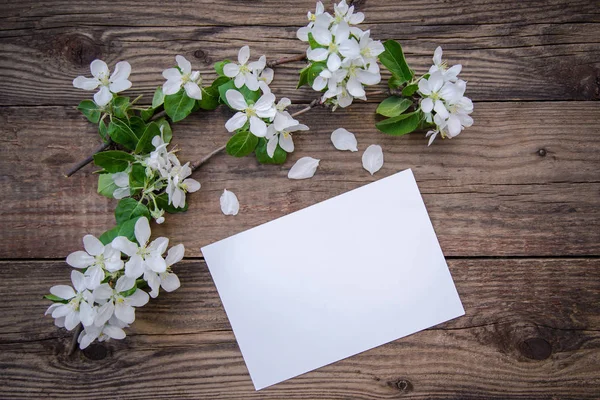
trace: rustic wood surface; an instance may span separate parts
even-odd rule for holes
[[[190,197],[190,211],[172,217],[153,231],[185,244],[189,258],[177,268],[183,287],[152,301],[140,311],[127,339],[90,346],[88,350],[67,355],[72,334],[55,328],[50,318],[41,316],[49,303],[41,298],[53,284],[68,282],[69,270],[63,257],[79,248],[84,233],[99,234],[112,226],[115,202],[96,195],[96,178],[90,165],[68,180],[62,173],[100,143],[95,130],[74,108],[88,94],[71,87],[72,77],[89,72],[89,62],[99,57],[111,64],[126,59],[132,64],[133,95],[149,95],[162,80],[160,72],[173,63],[174,55],[183,54],[210,79],[212,62],[236,56],[237,48],[249,43],[254,56],[265,53],[270,59],[301,53],[305,46],[294,38],[296,28],[305,24],[305,11],[314,8],[313,0],[215,1],[110,2],[57,0],[40,2],[25,1],[0,3],[0,182],[4,188],[0,245],[0,399],[34,398],[347,399],[595,399],[600,392],[600,83],[600,12],[596,1],[536,0],[403,1],[355,0],[375,38],[393,38],[402,42],[410,63],[418,72],[426,70],[436,45],[442,45],[449,62],[461,62],[475,106],[475,125],[456,139],[427,146],[422,132],[395,139],[374,131],[376,97],[334,113],[318,108],[300,117],[312,130],[295,136],[297,149],[283,166],[261,166],[252,158],[215,157],[195,174],[203,189]],[[199,247],[405,169],[412,167],[466,310],[465,316],[255,393]],[[222,108],[212,113],[198,113],[173,127],[182,160],[196,160],[228,140],[223,125],[231,112]],[[309,89],[293,90],[301,62],[277,67],[273,90],[301,105],[316,97]],[[309,155],[322,160],[318,173],[310,181],[289,181],[285,175],[296,159]],[[373,178],[361,168],[360,154],[372,142],[384,148],[385,166]],[[332,130],[341,126],[356,133],[360,153],[336,152],[328,139]],[[217,199],[224,188],[234,190],[242,202],[239,216],[223,217]]]

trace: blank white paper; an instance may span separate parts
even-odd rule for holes
[[[202,251],[224,306],[256,390],[260,389],[463,315],[464,311],[411,170],[401,172],[204,247]]]

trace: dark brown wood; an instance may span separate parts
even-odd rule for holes
[[[597,361],[600,356],[600,260],[570,259],[534,259],[522,260],[489,259],[485,260],[450,260],[449,265],[466,310],[465,316],[298,377],[259,392],[255,392],[211,278],[202,261],[185,261],[175,267],[183,286],[174,293],[163,293],[138,312],[136,320],[126,340],[102,343],[68,357],[66,353],[71,335],[52,326],[51,317],[40,317],[49,302],[41,299],[51,283],[68,280],[69,268],[62,262],[31,261],[0,263],[0,369],[0,393],[2,398],[142,398],[149,397],[182,398],[280,399],[286,397],[301,399],[391,399],[403,395],[417,399],[478,398],[487,399],[530,398],[594,399],[600,390]]]
[[[361,104],[333,113],[319,108],[297,117],[313,129],[295,136],[297,149],[283,166],[260,165],[251,157],[239,159],[222,154],[214,157],[194,175],[203,185],[199,192],[190,195],[190,210],[185,214],[168,216],[166,224],[155,227],[156,231],[186,245],[189,256],[199,256],[202,246],[407,168],[413,169],[445,254],[451,256],[501,256],[600,255],[600,231],[591,227],[600,225],[600,210],[598,206],[600,155],[598,151],[598,104],[594,102],[553,103],[476,103],[474,112],[475,124],[456,139],[440,141],[427,148],[423,132],[401,137],[390,137],[375,130],[374,104]],[[87,233],[98,235],[114,225],[113,212],[116,202],[97,195],[95,170],[91,165],[67,180],[62,174],[65,168],[88,154],[99,142],[97,131],[74,108],[50,107],[0,108],[0,134],[4,139],[0,144],[0,164],[5,204],[1,212],[4,232],[0,242],[0,257],[64,257],[81,246],[81,238]],[[223,126],[231,112],[224,108],[211,113],[200,113],[173,127],[181,161],[197,161],[226,142],[228,135]],[[287,170],[301,156],[311,156],[322,160],[315,177],[307,181],[287,180]],[[383,145],[385,161],[383,169],[372,177],[361,166],[361,152],[372,143]],[[356,153],[336,151],[330,141],[330,133],[342,125],[356,134],[360,151]],[[224,188],[236,192],[241,204],[241,212],[237,217],[223,216],[218,199]]]

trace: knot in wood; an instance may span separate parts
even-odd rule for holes
[[[82,351],[84,355],[88,358],[92,360],[100,360],[104,359],[108,355],[108,351],[107,350],[104,346],[97,344],[92,344]]]
[[[65,59],[78,66],[88,66],[93,60],[101,58],[102,54],[100,46],[93,42],[93,40],[83,35],[79,35],[71,35],[65,36],[56,41],[55,44]]]
[[[552,350],[552,346],[549,342],[542,338],[528,338],[523,341],[520,346],[520,350],[522,354],[526,357],[530,359],[537,360],[544,360],[550,357]]]
[[[388,381],[388,385],[402,393],[407,393],[413,390],[413,388],[412,384],[409,380],[403,379],[400,379],[389,382]]]
[[[547,151],[544,149],[542,148],[538,150],[537,153],[539,156],[544,157],[547,155]]]

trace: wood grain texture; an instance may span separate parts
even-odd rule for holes
[[[174,55],[183,54],[202,72],[206,80],[214,79],[213,63],[226,58],[235,59],[240,46],[250,43],[254,58],[263,53],[271,59],[305,52],[307,46],[295,38],[295,30],[305,23],[305,10],[314,7],[313,1],[282,3],[261,2],[254,6],[239,5],[235,11],[245,17],[230,24],[206,25],[202,15],[229,15],[221,10],[231,5],[190,3],[175,14],[159,7],[144,7],[143,11],[135,4],[125,13],[97,2],[76,6],[67,2],[52,2],[49,16],[35,6],[18,3],[3,21],[13,28],[0,31],[0,105],[72,105],[92,95],[71,87],[73,78],[82,74],[89,76],[89,62],[100,57],[112,65],[121,60],[128,60],[134,69],[131,77],[136,93],[144,94],[149,104],[154,89],[164,81],[160,72],[174,64]],[[558,2],[543,5],[543,16],[533,24],[511,18],[503,25],[485,15],[495,15],[499,21],[515,12],[541,13],[540,2],[513,1],[503,2],[501,9],[497,4],[483,1],[456,9],[451,15],[460,11],[471,18],[454,18],[451,24],[438,19],[435,13],[447,13],[449,5],[415,5],[413,14],[393,2],[368,2],[363,5],[368,17],[363,29],[371,28],[373,38],[398,40],[403,44],[410,66],[421,74],[428,70],[434,49],[442,44],[447,62],[463,64],[462,78],[469,82],[468,95],[476,101],[537,100],[596,100],[600,98],[600,26],[593,12],[583,15],[592,2]],[[311,101],[316,95],[309,87],[294,91],[303,62],[277,68],[273,89],[277,95],[290,97],[296,103]],[[569,23],[550,22],[547,17],[559,5],[563,5],[562,20],[574,19],[577,8],[577,20]],[[133,19],[123,14],[141,12],[141,17]],[[384,82],[379,87],[384,88],[389,75],[384,74]],[[415,18],[426,9],[426,18]],[[286,15],[277,17],[279,11]]]
[[[600,255],[600,191],[597,123],[600,107],[596,102],[560,103],[476,103],[474,115],[476,124],[454,140],[439,141],[428,148],[422,132],[398,138],[375,131],[374,104],[358,104],[330,115],[328,110],[316,109],[300,118],[313,129],[308,133],[295,135],[296,149],[284,166],[260,166],[253,157],[238,159],[223,154],[217,156],[193,175],[204,185],[200,191],[190,196],[190,208],[187,213],[169,216],[166,223],[152,229],[186,246],[189,256],[200,256],[200,247],[407,168],[413,169],[444,252],[450,256],[511,256]],[[4,232],[0,240],[0,258],[61,258],[80,247],[81,238],[87,233],[98,235],[114,225],[113,212],[116,202],[96,194],[96,176],[91,165],[67,180],[62,174],[67,168],[98,145],[99,139],[93,127],[73,108],[51,107],[0,108],[0,181],[5,189],[5,205],[1,211]],[[198,113],[174,127],[175,143],[180,147],[180,160],[196,160],[226,142],[228,135],[222,126],[232,112],[222,108],[212,113]],[[323,160],[314,178],[306,181],[287,180],[287,170],[301,156],[310,156]],[[384,168],[372,178],[361,166],[361,151],[374,142],[383,146],[385,158]],[[336,151],[330,141],[330,133],[341,125],[356,133],[360,151],[356,153]],[[224,216],[220,211],[218,199],[224,188],[235,191],[242,205],[238,217]]]
[[[540,259],[518,260],[487,259],[483,260],[449,260],[449,266],[466,310],[465,316],[298,377],[259,392],[255,392],[206,266],[202,261],[185,261],[175,267],[182,281],[182,289],[172,293],[163,293],[138,312],[136,321],[126,339],[97,345],[69,357],[64,354],[71,337],[63,330],[57,330],[49,317],[40,317],[48,303],[40,298],[51,284],[68,280],[69,268],[62,262],[29,261],[0,263],[0,361],[0,397],[13,399],[37,397],[54,398],[177,398],[344,399],[441,398],[529,399],[534,398],[593,399],[600,390],[600,377],[596,371],[600,354],[600,260],[570,259]]]

